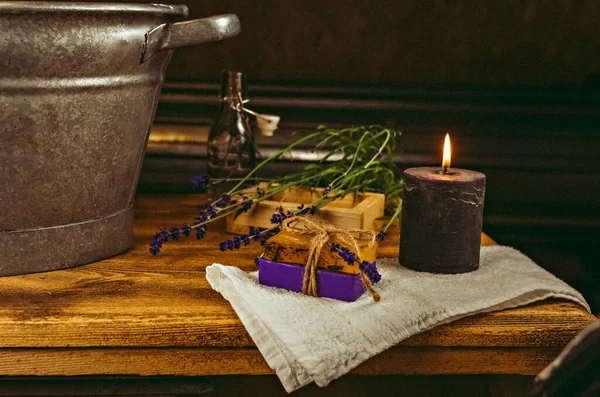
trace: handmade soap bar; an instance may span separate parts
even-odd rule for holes
[[[358,274],[348,274],[330,271],[323,269],[317,269],[318,289],[318,296],[325,297],[350,302],[357,300],[366,290],[360,275]],[[259,268],[258,275],[259,283],[264,285],[281,288],[301,293],[305,268],[301,265],[277,262],[268,260],[264,258],[260,258],[258,264]]]
[[[288,230],[284,230],[266,242],[263,255],[264,259],[272,261],[299,264],[303,266],[307,263],[308,249],[311,239],[310,237]],[[350,265],[345,262],[337,253],[331,251],[326,245],[321,251],[318,261],[318,267],[333,271],[351,274],[359,274],[358,264]],[[359,254],[362,260],[372,262],[376,259],[377,243],[366,239],[362,239],[358,235],[357,241],[359,248]]]

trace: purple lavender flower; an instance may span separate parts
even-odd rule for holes
[[[190,182],[192,186],[193,187],[197,189],[202,189],[203,190],[207,188],[211,185],[211,177],[208,175],[197,175],[192,178]]]
[[[191,235],[192,229],[189,223],[183,223],[182,228],[182,233],[185,237],[189,237]]]
[[[276,227],[271,229],[267,230],[261,234],[260,240],[260,244],[264,246],[267,240],[272,237],[279,233],[281,230],[279,226]]]
[[[205,204],[200,207],[199,216],[203,216],[205,220],[207,220],[216,216],[217,214],[216,210],[214,209],[213,205],[209,204]]]
[[[306,205],[302,204],[296,208],[299,210],[298,215],[306,215],[310,213],[311,208],[310,207],[306,207],[304,206]]]
[[[359,268],[360,270],[364,272],[370,265],[370,262],[364,260],[360,263]]]
[[[344,247],[340,250],[339,254],[345,262],[346,261],[349,265],[353,265],[355,262],[355,256],[348,248]]]
[[[163,228],[159,232],[161,235],[164,242],[167,242],[169,240],[170,236],[170,234],[168,230]]]
[[[204,238],[207,232],[207,223],[212,217],[216,216],[216,212],[211,205],[206,205],[201,208],[200,213],[195,217],[194,222],[194,227],[196,230],[196,239],[200,240],[200,239]],[[191,228],[188,223],[184,225],[184,235],[189,236],[191,233]],[[187,231],[185,227],[187,225]]]
[[[260,230],[255,228],[251,228],[250,232],[250,236],[254,241],[258,241],[260,239],[261,235],[261,234]]]
[[[251,242],[248,234],[242,234],[241,236],[240,234],[240,239],[244,246],[246,246],[250,244]]]
[[[251,207],[253,202],[253,200],[244,195],[242,198],[241,209],[244,213],[248,211]]]
[[[267,193],[263,190],[260,190],[257,186],[257,195],[260,199],[261,198],[266,195],[264,194]]]
[[[385,239],[386,233],[387,232],[381,231],[377,234],[377,240],[379,241],[383,241]]]
[[[330,192],[332,188],[331,185],[328,185],[324,188],[323,192],[323,196],[327,196]]]
[[[362,261],[360,265],[359,264],[359,269],[368,277],[372,284],[377,284],[381,279],[381,274],[379,273],[375,263],[371,263],[367,261]]]
[[[203,211],[201,211],[196,217],[195,216],[194,225],[198,225],[207,222],[209,219],[208,215]]]
[[[149,251],[150,251],[152,255],[157,255],[160,251],[162,247],[162,245],[170,239],[171,235],[168,230],[163,228],[153,236],[153,238],[150,244],[150,248]]]
[[[243,183],[242,188],[247,189],[252,187],[256,185],[256,182],[252,181],[247,181]]]
[[[221,197],[220,199],[215,202],[215,207],[219,208],[223,208],[227,206],[227,205],[231,200],[231,195],[224,193]]]
[[[285,212],[284,213],[283,208],[279,207],[276,213],[273,214],[270,220],[271,224],[280,224],[285,220],[291,217],[295,217],[295,214],[289,210]]]
[[[189,237],[194,229],[196,233],[196,239],[200,240],[205,237],[207,230],[206,222],[217,214],[213,207],[210,205],[203,205],[199,213],[195,218],[193,227],[188,223],[183,223],[182,227],[175,226],[169,231],[166,229],[162,229],[157,233],[154,236],[150,244],[150,251],[152,255],[156,255],[161,252],[162,245],[170,240],[179,240],[181,236]]]
[[[222,251],[238,249],[243,245],[246,246],[251,243],[250,238],[248,234],[243,234],[239,236],[236,236],[232,239],[223,241],[219,243],[219,250]]]
[[[163,244],[171,240],[175,241],[180,239],[181,236],[189,237],[191,234],[193,229],[189,223],[185,223],[180,227],[174,226],[169,230],[163,228],[153,236],[150,246],[149,250],[152,255],[157,255],[161,251]],[[206,233],[206,226],[201,226],[196,229],[196,235],[197,239],[203,238]]]
[[[270,220],[271,223],[274,224],[280,224],[283,220],[282,214],[276,213],[274,214],[273,214]]]
[[[176,241],[177,240],[180,238],[181,234],[181,230],[179,227],[175,226],[170,230],[170,232],[172,240]]]
[[[204,225],[196,228],[196,239],[199,240],[205,237],[207,229],[208,228]]]
[[[375,266],[374,270],[374,274],[371,276],[370,280],[371,279],[373,284],[377,284],[380,280],[381,281],[382,276],[381,275],[377,270]]]
[[[348,248],[344,247],[341,247],[339,244],[333,243],[331,244],[330,245],[330,250],[331,252],[335,252],[346,262],[350,265],[354,265],[356,258],[353,252],[351,252]]]

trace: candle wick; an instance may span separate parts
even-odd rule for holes
[[[443,169],[443,174],[447,174],[447,168],[449,167],[444,166]]]

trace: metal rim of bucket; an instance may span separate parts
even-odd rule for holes
[[[110,13],[114,12],[123,13],[141,13],[163,15],[175,15],[187,18],[189,13],[188,7],[184,5],[148,4],[120,3],[106,3],[92,2],[88,3],[80,2],[56,2],[34,1],[30,2],[26,1],[0,1],[0,13],[46,13],[69,12],[77,12]]]

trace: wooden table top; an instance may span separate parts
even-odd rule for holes
[[[153,234],[161,227],[168,227],[192,220],[204,198],[201,194],[137,197],[134,247],[122,255],[78,268],[30,275],[0,278],[0,375],[186,375],[273,374],[228,302],[211,289],[205,278],[205,267],[215,262],[236,265],[247,271],[257,270],[253,260],[262,250],[258,244],[222,254],[217,248],[219,242],[229,237],[222,224],[216,224],[204,240],[198,241],[192,238],[166,244],[158,257],[148,254],[148,244]],[[468,317],[415,336],[364,363],[352,372],[359,374],[536,374],[554,358],[571,338],[596,318],[577,305],[568,301],[552,300],[518,308]],[[380,249],[380,256],[397,256],[398,230],[392,231]],[[485,235],[482,244],[495,244]]]

